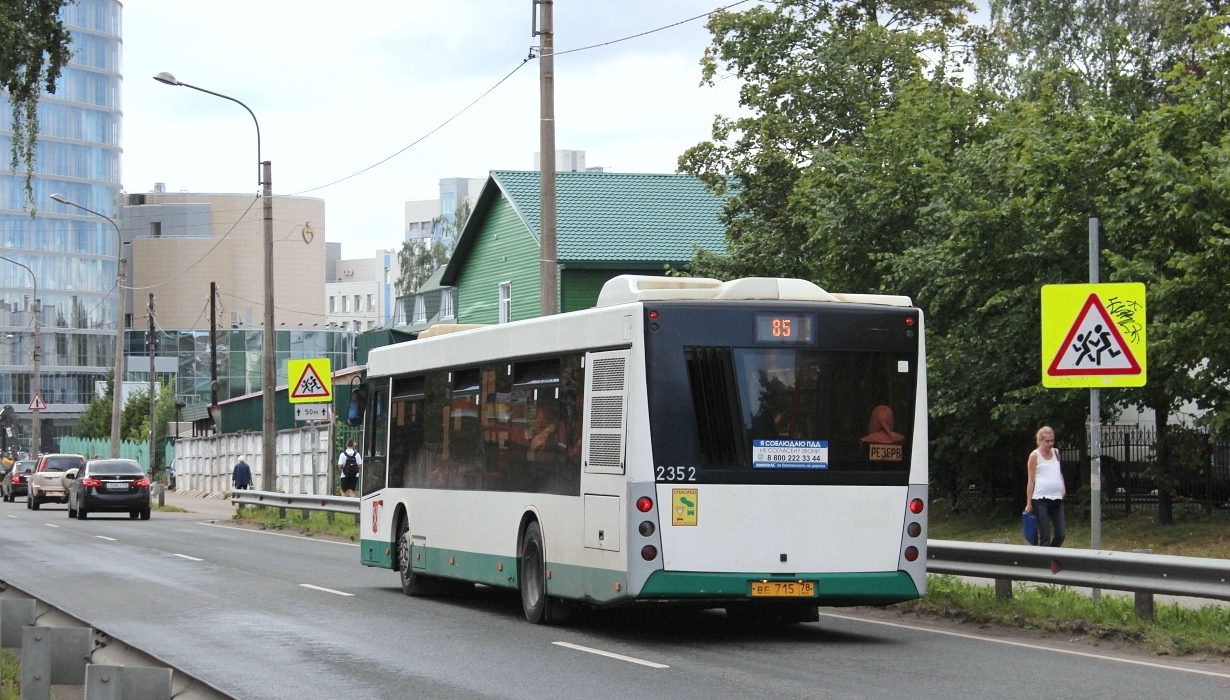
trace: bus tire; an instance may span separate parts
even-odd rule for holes
[[[545,559],[541,529],[537,522],[533,521],[527,525],[522,541],[518,578],[523,611],[527,620],[532,624],[540,624],[549,621],[550,602],[546,589]]]
[[[416,574],[411,563],[410,550],[410,538],[407,520],[402,519],[399,525],[397,542],[398,568],[401,587],[405,595],[415,597],[432,594],[438,592],[438,587],[432,585],[433,582],[421,574]]]

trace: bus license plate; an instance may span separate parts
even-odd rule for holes
[[[750,596],[755,597],[814,597],[814,582],[810,581],[756,581],[751,583]]]

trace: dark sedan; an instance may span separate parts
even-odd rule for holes
[[[127,512],[131,518],[149,519],[151,510],[150,483],[139,463],[130,459],[94,459],[89,461],[74,474],[70,473],[71,479],[68,483],[68,516],[82,520],[86,519],[88,513],[109,512]]]
[[[37,460],[19,460],[5,473],[0,481],[0,495],[4,502],[14,502],[17,496],[28,496],[28,483],[29,475],[37,465]]]

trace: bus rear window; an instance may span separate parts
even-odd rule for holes
[[[898,353],[855,351],[830,351],[785,347],[777,348],[686,348],[685,353],[697,426],[701,468],[708,471],[777,472],[909,472],[909,428],[913,423],[915,374],[912,357]]]

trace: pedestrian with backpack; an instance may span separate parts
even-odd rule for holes
[[[340,485],[343,496],[354,497],[358,480],[363,463],[361,456],[355,448],[354,439],[348,439],[345,448],[339,457],[338,464],[341,476]]]

